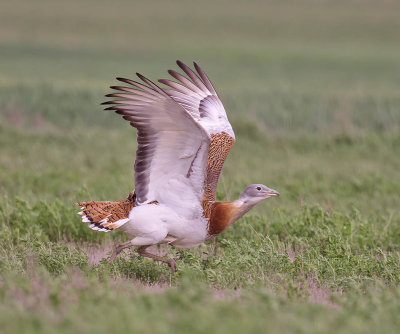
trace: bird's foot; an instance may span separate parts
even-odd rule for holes
[[[177,265],[175,261],[171,259],[169,259],[165,261],[171,269],[172,270],[172,274],[175,274],[177,271]]]
[[[146,257],[151,258],[155,260],[163,262],[168,264],[172,271],[172,275],[173,274],[177,271],[177,266],[176,262],[172,259],[160,256],[147,252],[146,249],[151,245],[143,245],[138,248],[137,251],[139,254],[140,255]]]

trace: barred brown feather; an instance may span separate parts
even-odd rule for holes
[[[83,217],[83,221],[87,222],[92,229],[103,231],[108,231],[113,230],[119,227],[123,224],[124,220],[128,219],[130,210],[135,206],[135,193],[133,190],[126,200],[114,201],[101,201],[79,202],[75,204],[79,206],[83,209],[80,213]]]

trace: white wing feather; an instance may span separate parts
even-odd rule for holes
[[[205,73],[195,61],[194,66],[197,72],[197,74],[181,61],[177,61],[178,66],[187,74],[188,78],[177,72],[172,70],[167,71],[169,74],[179,82],[177,82],[167,79],[161,79],[158,81],[173,89],[164,89],[164,91],[185,109],[210,135],[215,133],[226,132],[235,140],[235,136],[233,130],[229,122],[223,105],[209,79]]]
[[[126,79],[118,78],[118,80],[128,83],[132,87],[111,87],[127,93],[114,93],[105,96],[123,98],[124,100],[109,101],[104,104],[114,104],[114,106],[106,109],[113,110],[122,115],[133,126],[138,129],[137,139],[138,143],[135,165],[135,188],[138,204],[154,201],[162,203],[174,201],[176,205],[187,206],[193,205],[193,200],[198,203],[203,193],[203,189],[206,172],[207,158],[210,141],[209,135],[197,121],[181,106],[151,81],[138,74],[139,78],[143,80],[147,85]]]
[[[148,85],[127,79],[116,78],[130,85],[129,87],[111,86],[120,92],[105,96],[120,98],[119,100],[109,101],[104,104],[113,104],[109,109],[121,114],[133,126],[138,129],[138,149],[136,153],[135,170],[135,188],[138,204],[154,201],[167,204],[172,202],[176,211],[197,208],[204,193],[204,189],[210,181],[206,173],[213,174],[213,184],[215,189],[220,170],[224,161],[215,164],[219,166],[218,174],[212,170],[213,166],[207,166],[208,155],[210,148],[211,136],[225,132],[234,140],[235,136],[227,117],[225,109],[208,77],[195,61],[194,66],[197,73],[181,62],[177,61],[178,66],[184,71],[187,77],[175,71],[168,71],[170,75],[179,82],[163,79],[158,80],[172,89],[162,89],[146,78],[138,74],[139,78]],[[225,159],[227,152],[221,147],[225,154],[221,159]]]

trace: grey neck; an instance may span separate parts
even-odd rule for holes
[[[235,215],[234,220],[235,221],[242,217],[244,215],[258,203],[259,201],[258,199],[250,198],[251,199],[245,198],[239,198],[238,200],[234,201],[234,205],[235,203],[239,208],[239,209]]]

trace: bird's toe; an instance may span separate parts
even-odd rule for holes
[[[175,261],[171,259],[167,262],[173,273],[173,274],[177,272],[177,265]]]

